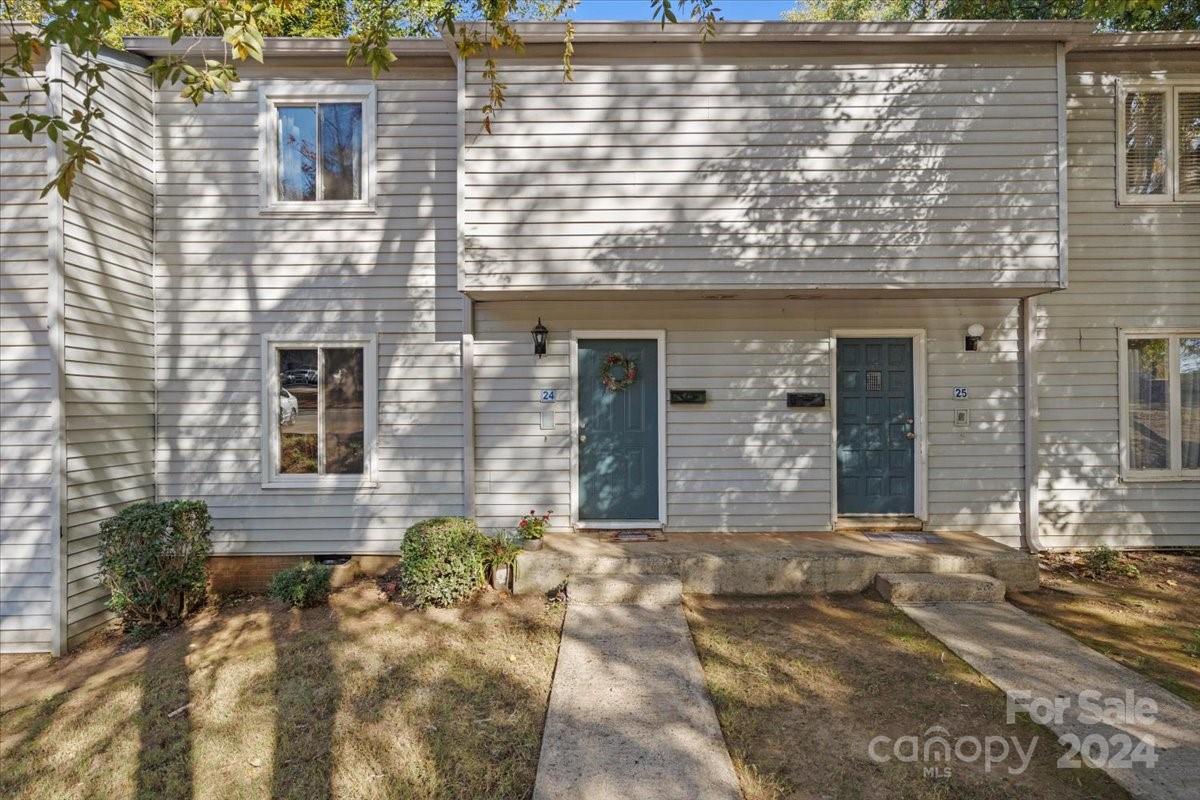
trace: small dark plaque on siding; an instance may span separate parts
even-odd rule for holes
[[[669,399],[671,404],[705,404],[707,401],[707,395],[706,390],[669,390]]]
[[[825,393],[807,393],[789,392],[787,395],[787,407],[792,408],[817,407],[824,407],[826,404],[826,397]]]

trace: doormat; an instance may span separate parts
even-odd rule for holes
[[[602,541],[613,542],[635,542],[666,541],[666,536],[660,530],[647,529],[643,530],[626,530],[612,531],[602,535]]]
[[[944,541],[939,535],[932,533],[908,532],[864,532],[864,537],[871,541],[891,541],[911,543],[919,543],[940,544]]]

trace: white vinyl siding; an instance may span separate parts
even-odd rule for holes
[[[1010,295],[1058,286],[1057,84],[1054,46],[975,46],[971,55],[909,48],[726,48],[714,43],[702,59],[659,45],[654,52],[578,47],[573,82],[563,83],[558,61],[533,56],[500,65],[508,96],[488,135],[479,131],[487,87],[476,61],[467,75],[463,287],[473,295],[537,289],[689,289],[871,286],[925,290],[950,287]]]
[[[396,553],[406,527],[421,518],[462,512],[461,300],[455,291],[455,73],[444,57],[435,65],[401,60],[376,82],[378,156],[375,215],[259,216],[259,87],[263,79],[305,87],[366,79],[363,71],[349,71],[341,60],[245,68],[230,97],[218,96],[196,108],[171,90],[158,93],[157,379],[159,407],[158,486],[162,497],[192,497],[207,500],[214,520],[216,554]],[[300,328],[319,337],[372,335],[377,338],[378,420],[375,486],[349,490],[262,488],[262,336],[295,334]]]
[[[94,143],[102,163],[89,165],[78,180],[63,212],[64,327],[65,343],[63,387],[67,445],[66,592],[68,641],[72,643],[109,618],[106,591],[99,576],[98,524],[132,502],[154,499],[154,441],[155,437],[153,251],[154,171],[154,120],[151,83],[138,62],[125,55],[111,61],[98,101],[105,115],[93,127]],[[70,80],[78,61],[64,57],[64,113],[69,115],[83,97]]]
[[[1192,330],[1200,328],[1200,205],[1135,206],[1117,205],[1117,163],[1122,150],[1117,129],[1117,80],[1136,81],[1151,75],[1194,83],[1200,79],[1200,66],[1193,52],[1151,54],[1076,53],[1068,60],[1068,102],[1070,289],[1041,298],[1038,325],[1039,445],[1042,543],[1049,547],[1086,547],[1101,543],[1130,547],[1199,545],[1200,481],[1142,483],[1121,481],[1119,434],[1120,425],[1119,330]]]
[[[9,119],[28,90],[33,92],[33,112],[45,113],[45,97],[37,86],[45,75],[41,70],[34,79],[3,78],[3,86],[10,99],[0,110],[0,290],[0,472],[0,652],[45,651],[51,649],[54,548],[57,542],[53,505],[55,424],[54,417],[53,359],[48,332],[48,312],[50,281],[48,250],[49,203],[39,195],[47,179],[48,142],[40,135],[31,143],[22,136],[8,133]],[[0,59],[12,52],[2,47]]]
[[[781,300],[757,301],[551,301],[489,302],[476,305],[475,383],[477,512],[486,528],[511,527],[529,508],[554,509],[554,526],[561,528],[570,517],[570,331],[642,327],[666,330],[665,382],[668,389],[705,389],[707,405],[667,407],[667,475],[668,531],[826,530],[831,524],[831,410],[785,408],[787,391],[831,392],[830,331],[861,326],[867,310],[873,327],[926,329],[928,358],[929,520],[931,528],[972,528],[1015,547],[1020,541],[1023,424],[1016,301]],[[533,355],[529,330],[540,315],[550,331],[549,353],[540,359]],[[539,389],[558,389],[553,431],[543,430]],[[979,321],[988,330],[978,352],[964,352],[965,327]],[[956,429],[952,418],[957,407],[971,410],[971,425]],[[954,400],[954,386],[969,386],[969,400]]]

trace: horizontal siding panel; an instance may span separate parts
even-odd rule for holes
[[[1057,548],[1080,548],[1103,544],[1128,547],[1187,547],[1200,543],[1200,482],[1147,483],[1121,481],[1119,460],[1118,329],[1190,328],[1200,332],[1200,206],[1129,207],[1117,205],[1115,161],[1117,150],[1115,91],[1117,81],[1154,75],[1200,81],[1200,69],[1189,53],[1157,53],[1110,59],[1089,54],[1074,55],[1068,63],[1070,289],[1042,298],[1038,321],[1040,430],[1038,438],[1042,516],[1038,527],[1044,545]]]
[[[51,648],[52,631],[54,514],[52,501],[55,425],[51,376],[54,366],[48,335],[49,285],[49,206],[39,195],[47,177],[48,142],[41,136],[28,143],[22,136],[0,134],[0,256],[0,435],[4,436],[0,452],[0,653],[45,651]],[[3,88],[13,102],[0,104],[0,131],[7,131],[11,115],[19,110],[17,102],[29,92],[32,113],[45,113],[45,97],[36,84],[46,76],[40,67],[33,78],[3,77]],[[11,49],[0,46],[0,58],[11,56]]]
[[[709,403],[699,408],[667,406],[667,521],[670,530],[822,530],[831,527],[831,418],[828,410],[785,409],[783,399],[788,390],[831,391],[829,330],[863,325],[860,301],[729,301],[649,301],[629,303],[598,301],[489,302],[477,306],[475,388],[477,506],[481,525],[506,529],[531,507],[555,509],[559,526],[569,518],[571,386],[567,343],[569,330],[613,328],[614,320],[638,320],[621,326],[666,329],[666,383],[671,387],[705,388]],[[930,401],[930,525],[974,528],[1011,544],[1019,541],[1022,425],[1015,303],[872,301],[873,327],[922,327],[928,329],[930,373],[948,386],[970,385],[971,429],[954,429],[951,408],[962,406],[935,396]],[[549,354],[535,361],[528,354],[528,321],[539,315],[552,332]],[[984,322],[990,332],[980,353],[962,353],[962,331],[968,320]],[[558,388],[554,431],[541,429],[541,405],[532,387]],[[989,465],[986,474],[962,475],[963,466]]]
[[[456,153],[455,76],[452,69],[394,68],[378,80],[377,213],[297,218],[259,215],[258,88],[262,70],[251,66],[231,95],[195,107],[164,91],[156,99],[158,161],[156,267],[158,444],[154,454],[161,497],[198,497],[210,503],[216,553],[277,554],[339,552],[397,553],[405,528],[422,517],[462,513],[462,418],[459,356],[463,309],[456,291],[455,188]],[[310,331],[313,336],[371,332],[379,337],[377,487],[353,492],[261,489],[261,334]],[[269,74],[282,80],[362,80],[363,72],[274,66]],[[195,140],[216,142],[213,148],[193,148]]]
[[[771,286],[1057,285],[1057,88],[1053,50],[986,48],[971,56],[936,56],[910,51],[876,55],[816,53],[802,61],[712,55],[699,65],[648,61],[632,65],[577,52],[574,81],[562,83],[560,67],[533,58],[501,65],[510,92],[489,136],[468,137],[466,149],[465,287],[470,290],[600,289],[625,286],[668,289],[745,284]],[[467,73],[467,125],[478,126],[488,84],[475,70]],[[1045,220],[1044,227],[1020,221]]]
[[[145,133],[154,130],[153,94],[148,77],[133,68],[114,65],[108,73],[106,90],[98,98],[105,116],[96,124],[95,144],[102,162],[97,169],[90,168],[78,179],[72,201],[64,207],[65,354],[63,391],[67,446],[66,522],[68,639],[75,642],[109,618],[98,572],[97,525],[132,502],[154,498],[154,411],[153,390],[154,296],[152,287],[154,167],[153,139]],[[63,94],[67,112],[82,100],[73,88]],[[63,66],[69,76],[79,65],[69,57]]]

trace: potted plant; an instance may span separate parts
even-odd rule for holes
[[[483,559],[490,576],[492,587],[498,591],[511,589],[516,556],[521,552],[521,548],[508,533],[503,532],[494,537],[487,538],[483,545]]]
[[[524,549],[529,550],[537,550],[541,549],[543,539],[553,511],[548,511],[540,515],[532,508],[529,513],[521,518],[517,526],[517,532],[524,541]]]

